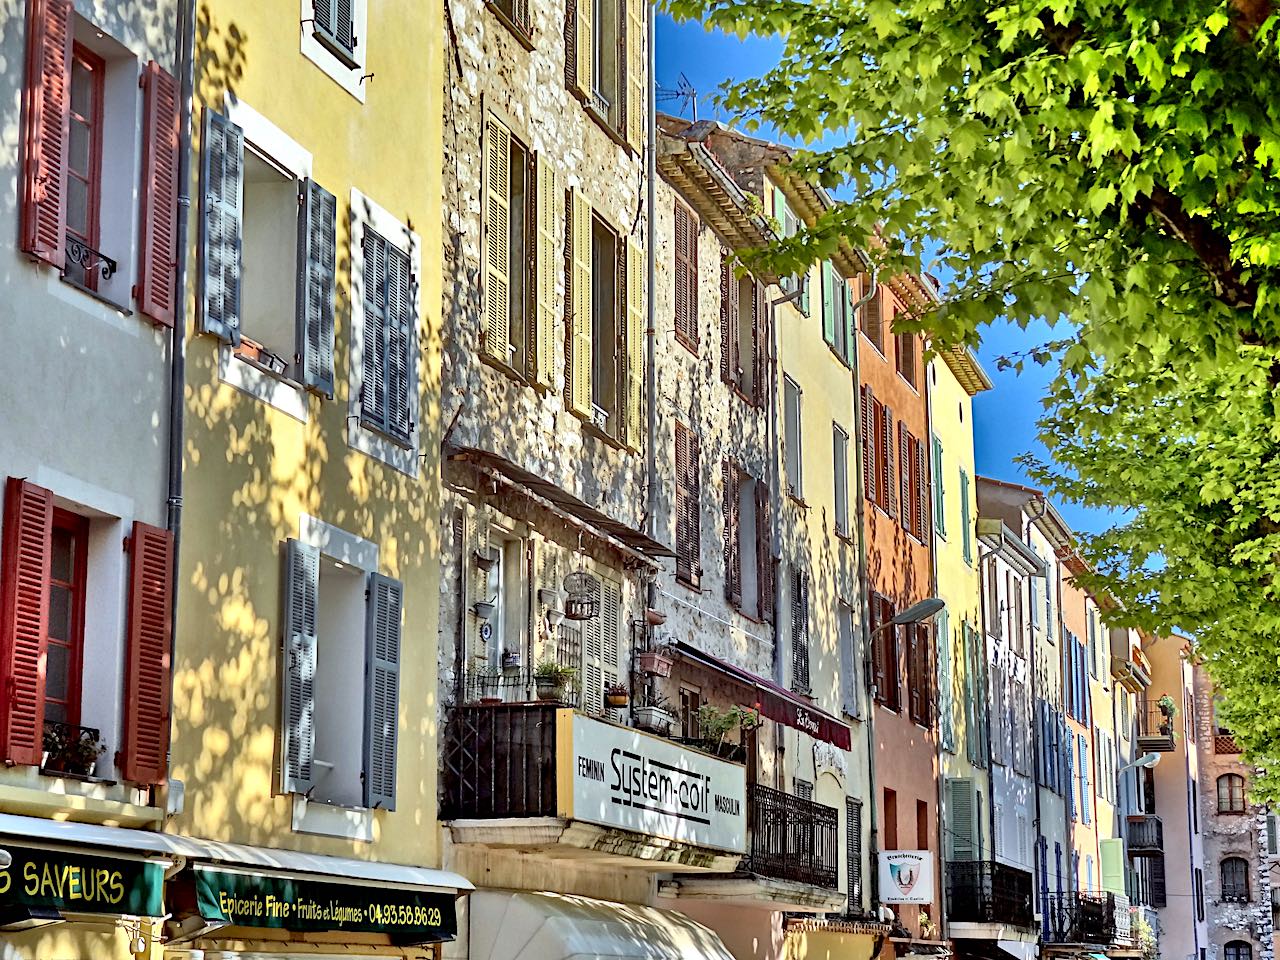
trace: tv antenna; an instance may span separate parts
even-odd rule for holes
[[[656,87],[656,100],[660,103],[675,103],[681,115],[689,114],[693,122],[698,122],[698,94],[696,89],[682,71],[674,88],[660,86]]]

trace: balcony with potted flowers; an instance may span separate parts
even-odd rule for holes
[[[1153,752],[1172,752],[1175,748],[1175,719],[1178,711],[1177,704],[1170,695],[1166,694],[1153,701],[1146,701],[1140,708],[1138,714],[1139,725],[1137,742],[1139,751],[1144,753]]]

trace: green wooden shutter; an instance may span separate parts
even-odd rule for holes
[[[203,206],[200,227],[200,256],[202,303],[200,329],[235,345],[240,343],[242,272],[241,254],[243,215],[243,130],[216,111],[206,108],[202,151]]]
[[[938,613],[937,621],[938,693],[939,729],[943,748],[949,752],[954,752],[956,747],[953,714],[954,688],[952,641],[949,623],[949,610],[945,608]]]
[[[363,789],[365,806],[395,810],[398,719],[398,698],[402,635],[403,586],[400,581],[376,573],[369,576],[367,602]]]
[[[855,354],[857,347],[857,326],[853,308],[852,282],[847,279],[841,278],[841,285],[845,306],[844,313],[845,335],[845,361],[852,367],[855,363]]]
[[[939,536],[945,538],[946,534],[945,515],[945,501],[943,461],[943,450],[941,442],[935,434],[932,438],[932,477],[934,506],[933,511],[934,526]]]
[[[969,477],[966,471],[961,467],[960,478],[961,521],[962,527],[962,548],[964,561],[969,564],[973,563],[971,520],[969,490]]]
[[[1119,838],[1099,839],[1100,870],[1102,891],[1121,896],[1125,895],[1124,871],[1125,855],[1125,841]]]
[[[315,736],[314,721],[314,684],[317,661],[317,629],[320,552],[314,547],[290,538],[287,542],[285,597],[285,611],[281,700],[282,771],[281,788],[284,793],[307,793],[314,785],[313,765]]]
[[[298,224],[298,267],[296,305],[298,357],[300,379],[305,386],[327,397],[334,396],[334,308],[336,261],[336,197],[311,180],[303,182]]]
[[[946,820],[948,859],[958,861],[969,861],[977,859],[979,853],[974,842],[975,832],[975,810],[973,781],[968,778],[948,778],[946,782],[948,806]]]
[[[836,273],[830,260],[823,260],[821,266],[821,291],[822,295],[821,314],[824,340],[830,346],[835,346],[835,299],[836,295],[835,282]]]

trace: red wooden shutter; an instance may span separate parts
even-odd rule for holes
[[[886,406],[882,406],[883,433],[880,439],[884,464],[883,487],[881,493],[881,506],[893,517],[898,517],[898,494],[896,482],[894,430],[894,420],[892,410]]]
[[[883,701],[887,695],[883,644],[884,640],[883,634],[888,631],[881,629],[883,622],[881,599],[878,595],[872,593],[870,601],[870,621],[872,641],[872,680],[876,688],[876,701]]]
[[[678,579],[695,587],[699,586],[701,571],[699,561],[700,539],[700,490],[698,437],[690,430],[678,422],[675,427],[676,469],[676,566]]]
[[[771,346],[768,330],[768,316],[765,301],[765,286],[756,281],[753,285],[752,308],[752,333],[753,353],[755,368],[753,381],[754,389],[753,401],[758,408],[764,408],[768,397],[769,357]]]
[[[760,618],[766,622],[771,622],[774,614],[775,573],[772,552],[772,529],[770,513],[769,492],[765,483],[757,481],[755,485],[757,532],[757,560]]]
[[[910,483],[912,462],[910,446],[911,437],[902,421],[898,423],[899,502],[901,513],[900,518],[903,529],[914,534],[914,526],[912,522],[912,506],[914,491]]]
[[[53,507],[51,492],[18,478],[9,477],[5,488],[3,540],[0,549],[0,676],[0,750],[6,763],[33,765],[40,763],[42,750],[50,565]]]
[[[875,345],[883,351],[883,347],[880,330],[882,321],[880,293],[878,289],[862,308],[865,312],[864,317],[863,329]]]
[[[873,415],[874,403],[871,385],[864,385],[861,389],[861,450],[865,498],[872,501],[876,500],[876,486],[875,427]]]
[[[26,72],[23,99],[21,214],[21,250],[61,270],[65,264],[64,242],[70,106],[69,83],[73,43],[73,0],[28,0]]]
[[[739,504],[741,475],[733,462],[727,459],[722,462],[722,478],[724,501],[724,550],[726,598],[736,609],[742,606],[740,542],[739,536],[740,520]]]
[[[738,331],[740,320],[739,285],[734,273],[732,256],[725,250],[721,262],[721,294],[720,317],[721,347],[720,368],[722,380],[729,383],[738,383]]]
[[[144,106],[140,225],[140,254],[137,296],[139,311],[158,324],[172,327],[174,320],[174,303],[176,295],[177,178],[179,125],[177,84],[174,78],[154,61],[149,61],[143,72]]]
[[[919,514],[920,540],[927,543],[931,533],[931,504],[928,465],[925,453],[925,444],[923,440],[916,440],[917,499]]]
[[[162,784],[166,776],[170,718],[170,643],[173,543],[170,531],[135,521],[130,541],[131,561],[126,658],[124,735],[118,761],[123,780],[141,784]]]
[[[695,217],[682,203],[676,201],[674,207],[675,233],[675,321],[678,338],[690,349],[696,352],[699,339],[698,322],[697,243],[698,225]]]

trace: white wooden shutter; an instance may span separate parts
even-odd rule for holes
[[[619,664],[622,641],[621,633],[623,620],[621,614],[621,595],[619,585],[605,580],[602,585],[601,608],[602,640],[601,648],[602,660],[602,686],[607,687],[617,683],[619,679]]]
[[[603,711],[604,661],[604,607],[602,602],[599,616],[583,621],[583,654],[581,680],[581,708],[589,714],[596,715]]]
[[[556,308],[557,279],[560,263],[556,240],[556,225],[560,221],[563,195],[556,172],[547,158],[540,154],[536,158],[536,215],[537,228],[535,266],[536,327],[534,347],[534,379],[547,388],[553,385],[555,356]]]
[[[484,354],[504,365],[511,364],[510,335],[510,168],[511,134],[507,127],[493,116],[488,116],[484,133],[484,204],[485,226],[484,249],[484,303],[481,347]]]
[[[304,385],[327,397],[334,396],[334,310],[336,255],[336,198],[312,180],[305,180],[302,185],[299,209],[296,308],[299,375]]]
[[[571,410],[589,418],[592,414],[592,379],[591,372],[592,350],[592,271],[591,267],[592,229],[592,208],[579,189],[574,188],[571,197],[570,226],[572,253],[571,353],[568,391],[568,403]]]
[[[947,824],[948,857],[952,860],[965,861],[977,859],[979,853],[974,842],[975,830],[975,809],[973,781],[968,778],[950,778],[946,780],[948,809],[946,818]]]
[[[574,37],[575,49],[575,66],[574,87],[582,97],[590,98],[593,92],[594,60],[594,0],[576,0],[576,29]]]
[[[314,683],[317,660],[317,628],[320,552],[314,547],[290,538],[287,542],[285,596],[285,614],[281,679],[282,793],[306,793],[314,784],[313,766],[315,733],[314,728]]]
[[[202,151],[203,203],[200,238],[201,289],[202,293],[201,329],[235,345],[240,343],[242,268],[241,252],[243,213],[243,130],[216,111],[206,108]]]
[[[626,85],[626,140],[638,152],[645,146],[647,118],[646,75],[646,29],[645,18],[646,0],[626,0],[626,58],[625,67]]]
[[[369,576],[367,605],[363,790],[365,807],[395,810],[398,725],[398,699],[402,636],[403,586],[400,581],[376,573]]]
[[[645,407],[644,396],[645,352],[645,249],[633,240],[628,240],[626,260],[626,318],[625,322],[626,366],[626,394],[625,398],[626,420],[626,445],[637,452],[643,447]]]

